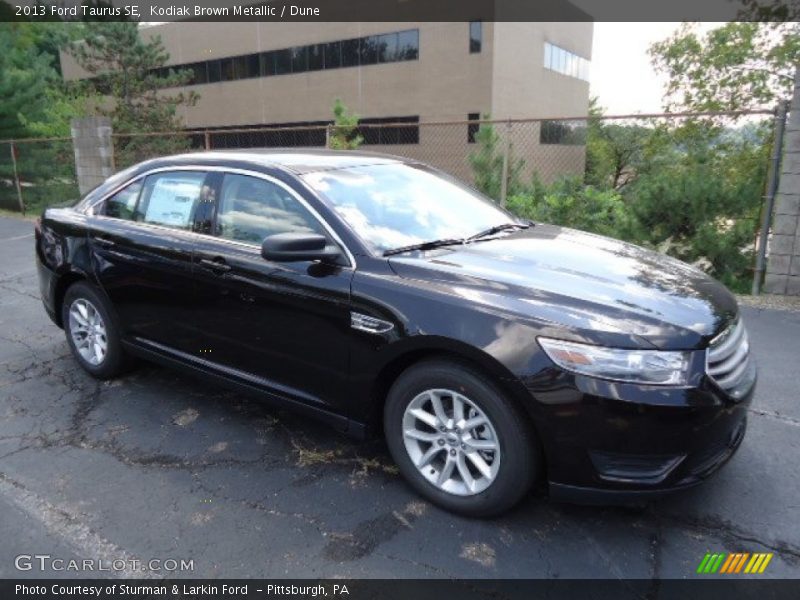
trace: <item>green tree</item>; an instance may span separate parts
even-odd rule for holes
[[[609,236],[623,238],[629,233],[628,216],[622,196],[614,190],[600,189],[583,183],[580,177],[566,177],[547,186],[535,178],[530,186],[509,196],[507,206],[509,210],[521,217],[531,220],[560,225]]]
[[[603,110],[597,103],[597,98],[592,98],[590,102],[586,148],[586,183],[598,187],[619,190],[632,181],[635,176],[638,164],[642,159],[642,155],[652,130],[637,124],[622,124],[603,120]]]
[[[358,132],[359,116],[350,112],[340,99],[336,98],[334,104],[333,109],[334,121],[328,141],[328,147],[332,149],[346,150],[358,148],[365,140]]]
[[[675,128],[660,127],[653,134],[636,177],[624,193],[633,229],[624,236],[630,240],[654,248],[700,267],[736,290],[745,291],[749,286],[753,257],[752,248],[766,169],[769,130],[768,126],[750,125],[726,129],[710,126],[708,122],[694,121]]]
[[[80,104],[77,95],[69,95],[58,71],[58,46],[80,31],[80,24],[24,22],[19,23],[0,23],[0,101],[0,138],[53,137],[69,135],[69,118],[78,113]],[[17,174],[22,182],[22,196],[27,209],[34,212],[43,206],[73,198],[78,194],[74,181],[74,159],[70,141],[16,143]],[[17,209],[18,203],[9,148],[3,144],[0,148],[0,206]]]
[[[164,68],[169,58],[159,36],[143,39],[137,24],[132,22],[92,22],[85,24],[85,39],[69,44],[69,51],[80,67],[91,76],[83,82],[92,93],[110,98],[108,103],[98,109],[98,113],[110,116],[115,134],[133,134],[153,132],[171,132],[180,130],[184,123],[177,113],[180,106],[193,106],[200,97],[196,92],[171,92],[166,90],[190,84],[192,76],[191,70]],[[189,147],[188,137],[170,135],[160,136],[118,137],[115,141],[115,159],[118,167],[156,155],[178,151]]]
[[[791,97],[796,65],[800,60],[800,23],[731,22],[701,35],[695,24],[685,24],[669,38],[652,45],[649,52],[655,68],[668,77],[665,102],[667,110],[682,109],[698,111],[733,110],[751,107],[755,105],[771,105]]]
[[[0,69],[0,139],[27,137],[30,133],[26,123],[42,117],[46,103],[45,94],[49,86],[53,85],[56,75],[50,64],[50,58],[22,36],[18,26],[10,23],[0,23]]]
[[[473,174],[475,187],[489,197],[497,201],[500,197],[502,188],[504,143],[492,124],[481,123],[474,137],[477,148],[470,154],[468,158]],[[523,159],[513,157],[513,147],[509,145],[509,154],[507,176],[507,197],[522,192],[524,188],[521,178],[525,164]],[[490,115],[484,115],[483,119],[488,120]]]

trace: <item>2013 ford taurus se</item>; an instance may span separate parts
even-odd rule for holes
[[[547,481],[553,496],[584,501],[618,502],[684,488],[700,482],[729,459],[741,443],[757,375],[735,298],[720,284],[691,266],[633,245],[556,226],[520,221],[475,191],[418,162],[359,152],[297,151],[239,151],[190,154],[147,161],[114,175],[72,207],[46,209],[36,228],[36,250],[43,303],[52,320],[63,329],[76,361],[95,378],[116,377],[133,355],[179,367],[261,394],[266,400],[321,418],[354,435],[382,431],[391,453],[409,484],[433,503],[472,517],[498,514],[516,504],[537,480]]]

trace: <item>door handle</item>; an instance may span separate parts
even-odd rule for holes
[[[224,259],[202,259],[198,262],[204,266],[207,267],[211,270],[217,274],[221,274],[227,272],[231,270],[231,266],[225,263]]]
[[[114,241],[110,239],[102,237],[97,237],[93,240],[100,245],[107,247],[110,247],[115,245]]]

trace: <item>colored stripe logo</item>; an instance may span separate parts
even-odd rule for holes
[[[773,553],[706,553],[696,570],[697,574],[763,574],[773,557]]]

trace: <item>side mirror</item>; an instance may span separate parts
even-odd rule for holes
[[[265,238],[262,243],[262,255],[265,259],[277,262],[314,261],[318,260],[330,263],[336,261],[340,255],[340,251],[336,246],[328,245],[328,239],[324,236],[314,233],[291,232],[271,235]]]

